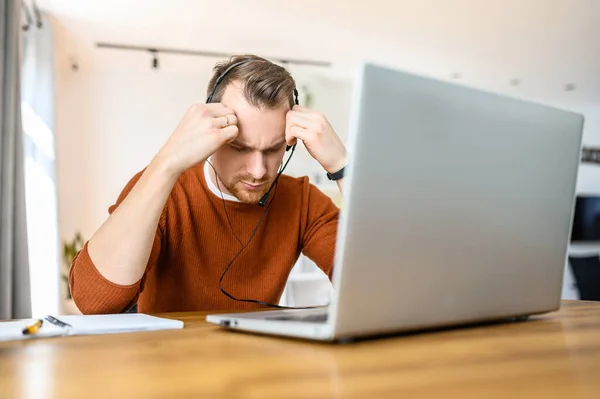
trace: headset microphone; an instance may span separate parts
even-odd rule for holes
[[[279,172],[278,172],[277,176],[267,192],[262,196],[258,203],[259,206],[264,207],[266,204],[273,188],[277,185],[279,177],[280,177],[285,168],[289,162],[292,156],[296,146],[296,144],[292,145],[294,146],[289,146],[289,144],[286,148],[286,152],[290,150],[291,149],[292,151],[285,164],[281,167]]]
[[[267,192],[261,198],[258,203],[261,207],[263,207],[265,206],[268,199],[270,193],[274,185],[271,185],[271,186]]]

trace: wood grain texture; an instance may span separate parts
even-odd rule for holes
[[[23,342],[0,343],[0,398],[177,398],[190,397],[259,398],[436,398],[600,398],[600,302],[564,301],[560,311],[535,317],[528,322],[490,325],[398,336],[343,345],[317,343],[224,331],[205,322],[203,313],[187,313],[160,315],[185,321],[185,328],[181,330],[97,336],[65,337]]]

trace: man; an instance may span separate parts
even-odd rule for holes
[[[137,303],[140,312],[156,312],[255,308],[260,303],[278,304],[289,273],[302,251],[331,277],[339,211],[332,201],[304,178],[281,175],[269,196],[265,207],[257,204],[274,182],[288,146],[301,141],[326,172],[339,176],[346,164],[345,147],[324,116],[292,102],[296,83],[285,69],[257,56],[236,56],[227,62],[217,64],[207,90],[211,92],[220,76],[234,64],[245,61],[227,72],[214,92],[211,103],[191,105],[171,136],[145,169],[134,176],[126,186],[115,204],[109,208],[109,217],[85,245],[73,262],[68,279],[75,304],[84,314],[124,312]],[[341,191],[343,179],[338,179],[338,186]]]

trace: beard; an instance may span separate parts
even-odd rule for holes
[[[243,203],[258,203],[263,196],[268,191],[276,176],[271,177],[258,181],[256,181],[251,175],[236,175],[223,184],[230,193]],[[242,182],[247,182],[245,183],[260,185],[260,187],[251,190],[246,188]]]

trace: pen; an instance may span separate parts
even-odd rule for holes
[[[43,323],[43,320],[39,319],[32,324],[26,327],[22,330],[23,335],[30,335],[34,334],[39,331]]]
[[[67,327],[71,327],[71,325],[67,323],[61,321],[54,317],[50,315],[49,315],[45,317],[46,320],[55,325],[63,328]]]

